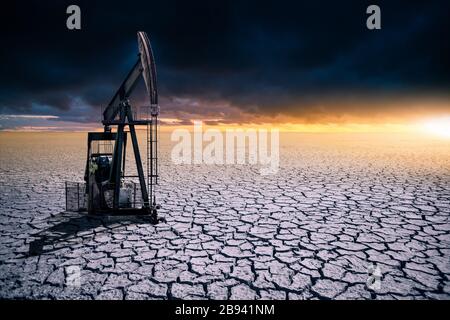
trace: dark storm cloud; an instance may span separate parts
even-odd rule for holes
[[[52,114],[69,121],[86,122],[98,120],[100,106],[107,104],[137,56],[136,31],[143,30],[149,34],[157,61],[160,96],[166,98],[163,113],[179,115],[181,106],[173,96],[207,102],[221,101],[250,114],[282,114],[304,117],[317,112],[337,114],[355,112],[350,105],[331,103],[335,96],[344,101],[375,97],[393,97],[411,94],[446,95],[450,87],[449,48],[450,28],[448,16],[450,5],[448,1],[377,1],[382,11],[382,30],[370,31],[365,28],[367,2],[361,1],[224,1],[131,1],[114,3],[110,1],[19,1],[7,10],[7,19],[2,21],[2,37],[4,44],[1,54],[0,114]],[[65,9],[70,4],[79,4],[82,12],[82,31],[67,31]],[[206,105],[190,112],[210,116]],[[143,101],[142,93],[137,100]]]

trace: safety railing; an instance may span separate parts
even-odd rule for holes
[[[86,183],[82,182],[65,182],[65,189],[66,207],[66,211],[75,211],[73,212],[82,211],[86,211],[88,203],[88,197],[86,193]]]
[[[66,207],[66,211],[77,212],[88,210],[88,195],[85,182],[66,182],[65,185]],[[120,208],[142,208],[144,204],[141,191],[140,184],[133,182],[123,182],[121,185],[119,199],[118,203]],[[92,194],[97,194],[92,199],[96,198],[97,203],[94,207],[100,210],[106,210],[114,207],[114,184],[110,183],[105,183],[107,184],[91,186],[91,188],[96,188],[96,190],[90,190]]]

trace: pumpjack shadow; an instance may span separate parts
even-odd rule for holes
[[[156,187],[158,183],[158,119],[159,111],[155,62],[151,47],[150,42],[145,32],[137,32],[139,52],[136,62],[102,114],[103,132],[88,132],[87,157],[83,185],[66,183],[66,211],[86,211],[90,215],[147,215],[154,224],[159,221],[157,211],[160,207],[156,200]],[[145,108],[146,112],[137,113],[131,105],[129,99],[141,75],[144,81],[150,104],[140,108]],[[146,126],[147,130],[147,169],[145,175],[136,130],[136,126]],[[127,138],[130,134],[136,167],[137,175],[125,175]],[[138,185],[131,179],[138,178]],[[113,133],[112,127],[117,127]],[[128,132],[124,129],[128,128]]]
[[[54,225],[33,235],[34,240],[29,243],[28,256],[36,256],[54,251],[59,250],[70,245],[70,240],[77,238],[79,233],[83,233],[85,237],[92,237],[97,234],[94,230],[99,227],[104,227],[111,231],[115,228],[120,228],[128,225],[137,223],[142,224],[154,224],[151,217],[147,215],[135,216],[130,215],[126,216],[94,215],[81,215],[74,213],[65,212],[54,217],[57,221],[61,220]],[[60,245],[66,241],[67,245]],[[90,229],[93,232],[89,233]]]

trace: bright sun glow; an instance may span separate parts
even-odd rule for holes
[[[424,121],[421,126],[424,131],[431,134],[442,137],[449,138],[450,138],[450,116],[446,116],[448,117],[443,117],[439,118],[431,119]]]

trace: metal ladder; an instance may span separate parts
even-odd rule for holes
[[[157,113],[151,111],[154,108],[150,107],[149,109],[151,113],[147,116],[152,120],[147,123],[147,184],[149,192],[149,202],[151,207],[156,206],[156,198],[155,196],[156,186],[158,183],[158,118]]]

